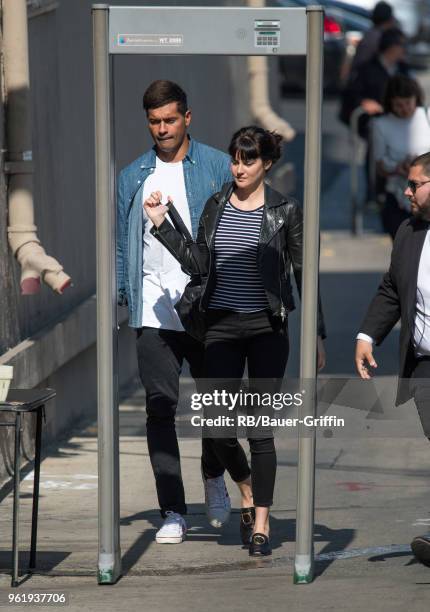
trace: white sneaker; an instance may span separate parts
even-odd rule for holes
[[[179,514],[172,511],[166,511],[166,517],[163,525],[157,532],[155,538],[156,542],[160,544],[175,544],[183,542],[185,538],[187,529],[186,523],[183,517]]]
[[[224,477],[208,478],[206,479],[202,473],[205,495],[206,513],[211,526],[217,528],[221,528],[229,519],[231,508],[231,501],[225,484]]]

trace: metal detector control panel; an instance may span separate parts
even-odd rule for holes
[[[255,32],[255,47],[270,47],[279,49],[280,45],[280,39],[281,29],[279,20],[255,20],[254,30]]]
[[[277,8],[196,7],[109,7],[109,53],[114,54],[178,54],[189,55],[193,54],[224,55],[268,55],[275,54],[306,55],[307,25],[305,8],[291,8],[284,10]]]

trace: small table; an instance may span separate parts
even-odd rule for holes
[[[15,417],[15,422],[0,422],[0,426],[15,428],[14,458],[14,492],[13,515],[13,565],[11,586],[17,587],[19,571],[18,565],[19,551],[18,539],[19,529],[19,509],[20,477],[22,414],[36,412],[35,462],[34,471],[33,501],[32,512],[31,545],[29,570],[35,569],[36,557],[37,530],[40,472],[42,429],[42,416],[47,402],[56,396],[56,392],[51,389],[10,389],[6,401],[0,403],[0,413],[13,413]]]

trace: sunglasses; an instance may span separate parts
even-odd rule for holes
[[[417,182],[412,180],[408,180],[407,183],[407,187],[411,190],[412,194],[415,194],[418,188],[419,188],[425,184],[430,183],[430,180],[421,182]]]

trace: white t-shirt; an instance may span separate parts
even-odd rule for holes
[[[142,203],[144,229],[143,242],[143,307],[142,326],[180,331],[184,330],[174,306],[181,296],[190,277],[181,270],[180,265],[169,252],[150,232],[153,225],[143,208],[143,203],[152,191],[160,191],[162,195],[162,203],[167,202],[167,196],[171,196],[175,206],[191,233],[191,222],[186,193],[182,161],[175,163],[166,163],[157,157],[155,170],[145,181],[143,188]]]
[[[430,149],[430,119],[427,108],[417,107],[412,117],[405,119],[399,118],[391,113],[374,119],[372,123],[373,127],[372,131],[374,160],[382,162],[387,171],[393,171],[399,162],[403,161],[408,156],[412,158],[426,152]],[[406,187],[406,178],[399,175],[388,176],[386,187],[386,191],[392,193],[396,198],[400,206],[409,210],[410,204],[403,192]]]

